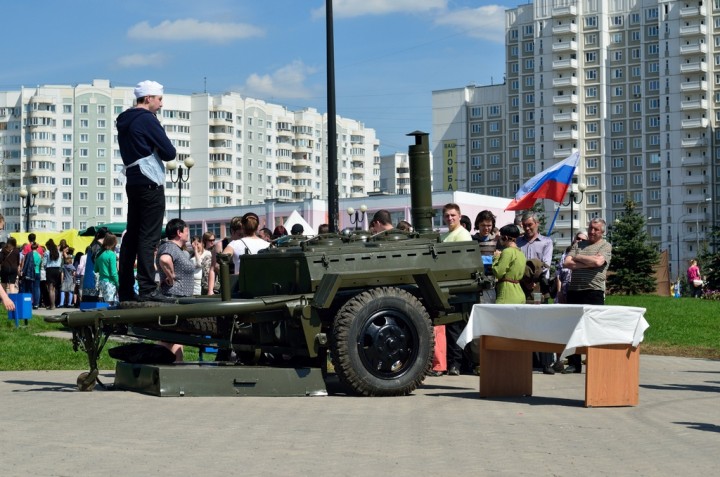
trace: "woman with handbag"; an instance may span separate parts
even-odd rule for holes
[[[692,297],[697,298],[702,296],[703,281],[700,274],[700,270],[695,259],[691,259],[689,268],[687,270],[687,276],[688,284],[690,288]]]

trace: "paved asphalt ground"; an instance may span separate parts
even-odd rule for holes
[[[202,476],[226,475],[267,476],[308,475],[329,476],[358,475],[364,476],[555,475],[578,477],[586,475],[643,476],[717,475],[720,464],[720,361],[640,355],[640,406],[619,408],[583,408],[584,375],[534,375],[534,397],[489,400],[478,398],[478,377],[428,377],[424,385],[409,397],[365,398],[339,396],[280,398],[229,397],[157,397],[122,391],[78,392],[74,386],[79,371],[0,372],[0,475],[5,476],[145,475]],[[114,371],[102,372],[101,381],[112,384]]]

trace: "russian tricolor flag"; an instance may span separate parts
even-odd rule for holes
[[[580,158],[579,152],[573,152],[569,157],[536,175],[525,183],[518,191],[514,199],[505,210],[526,210],[532,208],[537,199],[543,198],[552,200],[556,202],[561,202],[572,180],[573,175]]]

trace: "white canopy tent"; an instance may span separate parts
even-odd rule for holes
[[[297,210],[294,210],[287,219],[284,224],[284,226],[289,234],[294,224],[300,224],[303,228],[303,235],[311,236],[316,235],[316,231],[306,222]]]

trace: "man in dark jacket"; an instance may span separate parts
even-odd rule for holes
[[[127,229],[121,244],[119,267],[119,287],[118,292],[120,302],[135,300],[134,289],[134,265],[137,259],[137,275],[139,300],[151,300],[158,295],[155,279],[154,251],[160,240],[165,207],[164,185],[165,181],[165,169],[163,163],[173,160],[176,155],[176,151],[156,116],[163,104],[163,86],[153,81],[142,81],[136,86],[134,93],[137,100],[136,106],[120,114],[117,119],[118,141],[127,180],[126,187],[128,202]]]

